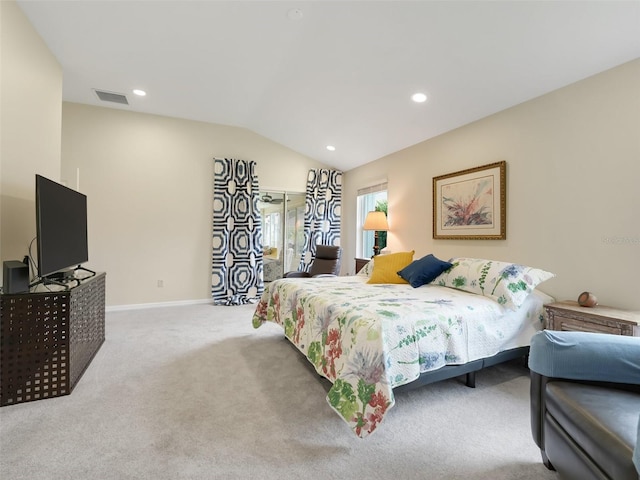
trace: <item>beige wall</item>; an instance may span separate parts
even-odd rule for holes
[[[56,180],[60,177],[61,149],[62,71],[59,64],[14,1],[4,1],[0,2],[0,30],[1,34],[0,69],[0,259],[5,260],[21,260],[28,252],[29,243],[35,236],[35,172]]]
[[[454,256],[467,256],[519,262],[554,272],[558,277],[543,284],[540,288],[559,299],[576,299],[583,290],[593,291],[602,304],[640,310],[640,298],[637,280],[640,270],[640,61],[636,60],[414,146],[348,172],[344,175],[343,245],[350,272],[356,251],[356,190],[377,180],[388,178],[390,232],[387,237],[391,251],[416,249],[416,257],[431,253],[444,259]],[[507,161],[507,239],[503,241],[438,240],[432,238],[432,177],[501,160]]]
[[[211,216],[213,189],[213,157],[230,157],[256,161],[261,188],[304,192],[308,170],[323,165],[245,129],[64,102],[63,109],[62,180],[88,196],[89,261],[86,267],[107,272],[107,305],[113,306],[175,301],[209,299],[211,278]],[[158,280],[163,280],[164,287],[158,287]]]
[[[394,251],[415,248],[417,256],[432,252],[442,258],[463,255],[515,261],[551,270],[559,275],[541,288],[559,298],[575,298],[583,290],[593,291],[604,304],[640,310],[640,298],[635,278],[640,266],[640,188],[640,59],[344,173],[342,242],[347,272],[353,273],[352,257],[356,256],[356,189],[386,178],[389,184],[390,248]],[[209,258],[212,156],[228,156],[256,160],[262,188],[303,192],[307,169],[323,165],[243,129],[72,104],[62,104],[62,72],[59,64],[12,0],[0,2],[1,49],[0,92],[0,259],[21,259],[35,234],[34,183],[35,172],[76,187],[89,196],[90,268],[108,271],[108,305],[158,302],[209,298],[210,262]],[[431,177],[506,159],[508,184],[507,241],[453,241],[432,239]],[[164,288],[157,287],[157,280],[164,280]],[[63,137],[61,162],[61,115]]]

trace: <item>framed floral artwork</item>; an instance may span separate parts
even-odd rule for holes
[[[503,161],[439,176],[433,178],[433,239],[506,239],[506,162]]]

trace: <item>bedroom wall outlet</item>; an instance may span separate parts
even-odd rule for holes
[[[157,281],[157,287],[161,288],[164,287],[164,281],[160,279],[158,280]]]

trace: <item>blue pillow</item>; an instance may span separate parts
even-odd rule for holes
[[[406,267],[399,271],[397,273],[413,287],[416,288],[432,281],[446,270],[452,267],[452,263],[440,260],[431,254],[429,254],[417,260],[414,261]]]

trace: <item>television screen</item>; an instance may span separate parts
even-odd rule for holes
[[[38,276],[45,277],[69,268],[78,266],[88,260],[87,221],[87,196],[44,177],[36,174],[36,224],[38,267]]]

